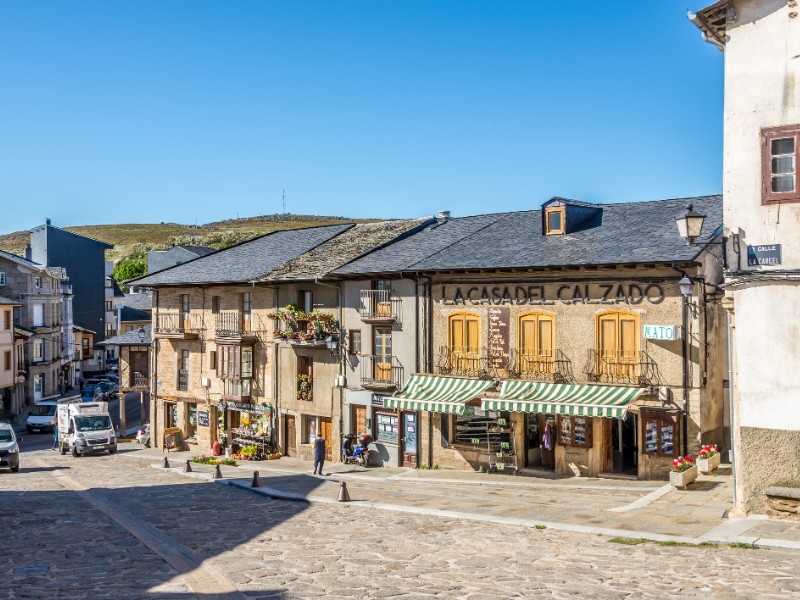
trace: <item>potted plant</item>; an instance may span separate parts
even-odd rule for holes
[[[311,401],[313,398],[313,379],[311,375],[301,373],[297,373],[297,399]]]
[[[710,473],[719,467],[721,460],[721,455],[719,454],[718,447],[714,444],[709,444],[704,446],[703,446],[697,458],[696,464],[700,472],[705,474]]]
[[[273,338],[276,339],[286,339],[288,335],[288,333],[284,331],[280,330],[274,330],[273,333]]]
[[[678,456],[672,463],[672,469],[670,473],[670,482],[674,487],[685,490],[689,483],[693,482],[698,477],[698,468],[693,459],[689,456],[682,457]]]

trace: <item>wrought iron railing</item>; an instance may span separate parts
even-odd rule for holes
[[[389,387],[401,388],[405,382],[404,379],[404,368],[397,358],[393,356],[388,359],[386,357],[373,355],[363,355],[359,357],[360,363],[360,375],[362,386],[366,387],[370,387],[391,388]]]
[[[132,387],[149,387],[149,379],[147,375],[139,372],[132,372],[130,383]]]
[[[439,350],[436,367],[438,373],[448,375],[493,379],[508,376],[510,361],[505,354],[494,354],[483,348],[466,348],[456,349],[442,345]]]
[[[181,391],[188,391],[189,371],[185,369],[180,369],[178,372],[178,376],[177,389]]]
[[[359,313],[362,320],[375,321],[400,322],[402,313],[401,308],[401,298],[393,296],[390,290],[361,290],[360,295],[360,304]]]
[[[241,311],[235,310],[221,311],[214,315],[214,321],[216,336],[221,337],[241,337],[254,336],[257,328],[255,319],[252,314],[246,314]]]
[[[583,371],[590,381],[606,383],[621,383],[642,386],[656,385],[660,383],[660,377],[657,363],[646,352],[614,351],[590,349],[588,353],[588,359]]]
[[[155,334],[168,335],[173,334],[197,334],[201,331],[202,327],[201,315],[190,313],[167,312],[159,311],[155,316]]]
[[[544,382],[567,383],[574,381],[571,362],[559,349],[554,349],[539,351],[512,349],[511,360],[509,371],[510,377]]]

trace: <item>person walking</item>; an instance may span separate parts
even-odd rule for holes
[[[52,447],[51,450],[56,450],[58,446],[58,425],[57,422],[54,428]]]
[[[324,475],[322,471],[326,455],[326,443],[324,438],[319,436],[315,439],[314,446],[314,474]]]

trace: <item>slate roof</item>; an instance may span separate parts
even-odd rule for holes
[[[110,338],[108,338],[101,342],[96,343],[95,346],[133,346],[150,345],[152,340],[151,335],[151,326],[145,326],[140,329],[144,332],[140,335],[140,330],[138,329]]]
[[[431,222],[433,218],[423,218],[412,220],[394,220],[363,224],[359,224],[309,251],[283,264],[261,277],[258,281],[293,280],[311,280],[324,276],[331,271],[361,256],[367,252],[380,247],[420,229]]]
[[[68,279],[66,270],[62,267],[48,267],[39,263],[34,262],[21,256],[0,250],[0,256],[18,264],[37,271],[49,274],[55,278],[61,280]]]
[[[141,310],[125,306],[120,307],[120,318],[121,322],[130,322],[151,321],[152,317],[152,314],[150,310]]]
[[[89,329],[77,325],[73,325],[73,331],[86,332],[84,333],[96,334],[96,332]]]
[[[19,306],[22,304],[18,301],[13,300],[2,296],[0,296],[0,305]]]
[[[707,216],[699,243],[709,242],[722,228],[722,195],[640,202],[589,205],[603,210],[600,225],[569,234],[547,236],[543,234],[541,210],[511,212],[452,219],[426,227],[422,231],[358,259],[336,270],[331,274],[346,276],[365,274],[418,271],[479,270],[514,268],[684,262],[692,261],[702,249],[690,246],[680,237],[674,220],[677,215],[684,213],[688,204]]]
[[[203,256],[161,271],[128,281],[127,284],[146,287],[153,287],[170,285],[226,283],[247,283],[263,277],[272,270],[353,227],[353,224],[339,225],[275,231],[241,244]]]
[[[148,293],[133,293],[124,295],[118,302],[119,305],[135,309],[146,311],[151,311],[153,299],[152,294]]]
[[[200,246],[174,246],[169,249],[162,251],[151,251],[147,253],[147,265],[148,273],[153,273],[188,261],[198,257],[207,255],[215,251],[214,249]]]
[[[22,336],[28,338],[34,335],[35,333],[29,329],[19,325],[14,324],[14,334]]]

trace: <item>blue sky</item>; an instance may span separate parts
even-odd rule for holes
[[[289,212],[382,218],[417,217],[451,209],[453,216],[535,208],[554,195],[601,202],[636,201],[721,192],[723,54],[702,40],[685,14],[712,2],[664,0],[544,2],[452,0],[282,2],[142,1],[130,2],[0,2],[0,197],[3,207],[0,233],[31,228],[51,217],[54,225],[148,222],[204,223],[222,219],[280,212],[283,188]]]

